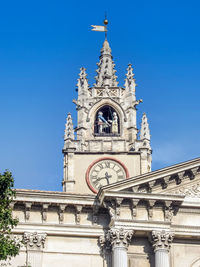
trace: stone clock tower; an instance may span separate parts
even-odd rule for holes
[[[66,120],[63,154],[64,154],[64,166],[63,189],[64,192],[91,194],[97,193],[101,186],[107,185],[151,171],[151,152],[149,127],[145,113],[143,114],[139,138],[136,120],[136,106],[143,100],[136,100],[135,91],[136,86],[132,67],[129,63],[127,70],[124,87],[118,86],[115,66],[108,41],[104,40],[97,71],[96,81],[93,87],[89,86],[86,73],[85,68],[81,68],[77,85],[78,96],[77,100],[72,100],[76,104],[77,116],[78,114],[77,126],[74,130],[71,114],[69,113]]]

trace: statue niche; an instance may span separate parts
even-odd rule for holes
[[[112,107],[108,106],[102,106],[97,112],[95,117],[94,128],[94,134],[98,136],[108,136],[119,135],[120,132],[120,128],[119,117],[117,113]]]

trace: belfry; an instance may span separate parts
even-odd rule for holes
[[[118,85],[115,67],[109,43],[105,40],[102,48],[97,71],[96,81],[92,88],[89,86],[85,68],[81,68],[77,85],[78,97],[74,102],[76,106],[78,121],[74,136],[74,130],[72,126],[72,121],[71,114],[68,113],[65,132],[65,140],[63,152],[64,154],[64,169],[63,192],[86,193],[96,192],[102,186],[151,171],[151,152],[149,128],[146,115],[143,115],[141,129],[138,130],[136,121],[137,105],[143,100],[136,100],[136,85],[131,64],[128,65],[124,87]],[[87,170],[89,169],[95,169],[95,171]],[[106,173],[109,178],[104,177]]]
[[[11,260],[10,266],[15,267],[29,266],[34,267],[155,267],[200,267],[200,158],[195,159],[154,171],[151,170],[152,152],[150,141],[150,132],[146,112],[142,115],[140,128],[136,125],[137,106],[142,100],[136,100],[136,85],[132,65],[128,65],[124,86],[119,85],[110,46],[106,38],[102,47],[94,86],[89,85],[85,68],[81,67],[77,85],[77,99],[72,101],[76,104],[77,118],[77,126],[74,128],[72,115],[68,112],[65,128],[63,153],[64,157],[64,172],[62,182],[63,192],[16,189],[16,198],[12,204],[13,208],[13,215],[19,219],[19,225],[12,231],[16,237],[23,239],[24,243],[19,255]],[[92,26],[98,30],[105,29],[104,26]]]

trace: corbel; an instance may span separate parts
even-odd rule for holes
[[[133,192],[136,193],[138,192],[139,186],[138,184],[137,186],[133,186],[132,189]]]
[[[46,221],[47,219],[47,213],[49,205],[50,204],[45,204],[47,203],[43,204],[42,205],[42,221]]]
[[[114,220],[116,216],[115,203],[111,200],[103,202],[103,206],[107,209],[110,216],[111,220]]]
[[[92,222],[93,224],[97,224],[98,222],[98,216],[99,206],[95,205],[94,204],[92,211]]]
[[[29,202],[25,202],[25,221],[28,221],[30,218],[30,210],[32,205],[33,204]]]
[[[119,218],[120,216],[120,210],[121,204],[123,200],[123,198],[117,198],[115,199],[116,203],[116,217]]]
[[[137,215],[137,207],[139,200],[140,199],[132,199],[131,202],[131,208],[132,214],[132,218],[135,219]]]
[[[172,206],[172,201],[164,201],[164,217],[165,221],[169,221],[169,223],[172,219],[174,214],[174,210]]]
[[[80,216],[83,206],[79,205],[77,205],[75,206],[76,212],[75,216],[76,222],[76,224],[80,224]]]
[[[156,202],[156,200],[148,200],[147,204],[148,203],[147,209],[148,213],[148,219],[151,220],[153,219],[153,208]]]
[[[13,211],[14,207],[14,206],[16,203],[17,202],[13,201],[9,204],[9,206]]]
[[[58,216],[59,214],[59,223],[63,223],[64,219],[64,213],[66,206],[67,205],[60,204],[59,207]]]
[[[153,181],[149,181],[148,184],[148,188],[151,193],[152,191],[152,189],[155,184],[155,183],[154,179]]]
[[[163,189],[166,189],[168,187],[169,181],[171,176],[169,175],[167,176],[162,179],[161,180],[161,185]]]
[[[191,169],[191,174],[192,174],[190,178],[191,180],[194,179],[199,169],[199,166]]]
[[[178,172],[176,180],[177,184],[180,184],[182,182],[185,172],[186,171],[181,171],[183,172]]]

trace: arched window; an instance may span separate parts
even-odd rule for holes
[[[95,118],[94,127],[94,134],[98,136],[112,136],[119,135],[120,133],[120,124],[119,117],[116,111],[110,106],[107,105],[102,107],[97,111]]]

